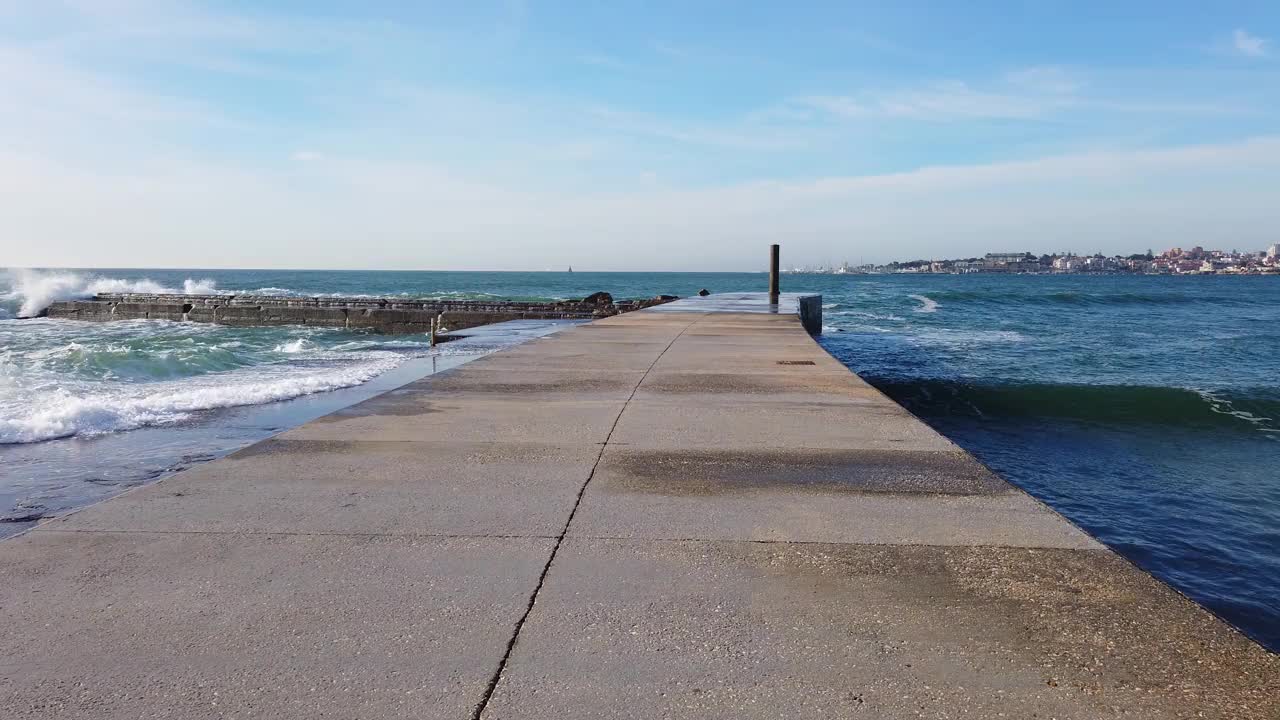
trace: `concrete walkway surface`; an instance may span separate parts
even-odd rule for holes
[[[1280,659],[1109,551],[1029,496],[1012,487],[829,357],[788,313],[705,311],[696,303],[595,321],[432,376],[0,543],[0,716],[18,718],[368,718],[1040,718],[1280,718]]]

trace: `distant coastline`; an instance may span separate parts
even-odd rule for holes
[[[872,264],[851,266],[846,262],[838,267],[793,268],[784,272],[791,274],[865,275],[870,274],[1070,274],[1153,275],[1280,275],[1280,244],[1273,244],[1265,250],[1246,252],[1217,250],[1172,248],[1156,256],[1149,250],[1143,254],[1107,256],[1102,255],[1050,254],[1036,255],[1030,252],[988,253],[982,258],[974,257],[957,259],[927,260],[923,259],[879,265]]]

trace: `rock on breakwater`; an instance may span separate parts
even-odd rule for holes
[[[52,318],[97,321],[148,319],[214,323],[243,326],[280,325],[308,325],[370,330],[375,332],[404,334],[429,332],[432,322],[438,320],[444,329],[456,330],[512,320],[593,319],[610,316],[667,302],[675,298],[664,296],[649,299],[616,301],[607,293],[597,293],[585,299],[541,302],[472,300],[407,300],[388,298],[297,297],[250,294],[199,294],[103,293],[90,299],[53,302],[42,315]]]

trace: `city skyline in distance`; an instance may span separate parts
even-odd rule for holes
[[[1032,252],[988,252],[980,257],[944,258],[897,260],[882,264],[851,264],[845,260],[838,267],[830,263],[817,266],[791,267],[785,271],[792,274],[935,273],[948,274],[993,273],[1110,273],[1139,274],[1240,274],[1245,275],[1280,274],[1280,243],[1274,243],[1264,249],[1251,251],[1174,247],[1158,253],[1151,249],[1143,253],[1105,255],[1099,252],[1093,253],[1057,252],[1037,254]]]

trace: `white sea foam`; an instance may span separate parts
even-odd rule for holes
[[[299,353],[307,349],[308,343],[306,339],[302,338],[297,339],[278,345],[274,348],[275,352],[294,354]]]
[[[870,312],[858,311],[841,311],[830,314],[833,316],[840,316],[864,318],[874,320],[883,320],[901,322],[906,321],[902,317],[891,314],[879,314]]]
[[[19,305],[15,314],[19,317],[34,317],[55,301],[92,297],[100,293],[126,293],[130,292],[164,294],[209,294],[215,291],[215,281],[208,279],[187,279],[182,289],[170,288],[149,279],[127,280],[89,275],[66,271],[9,270],[10,290],[2,299]]]
[[[1230,401],[1220,397],[1212,392],[1204,390],[1194,390],[1209,406],[1212,412],[1235,417],[1258,426],[1262,426],[1274,422],[1273,418],[1259,416],[1247,411],[1237,409]],[[1263,429],[1268,432],[1275,432],[1274,430]]]
[[[310,368],[287,368],[278,372],[230,373],[180,381],[149,384],[145,389],[101,388],[80,393],[60,388],[27,402],[0,409],[0,444],[28,443],[76,435],[99,434],[183,421],[198,411],[274,402],[361,384],[393,368],[404,360],[404,356],[370,353],[377,356],[344,366],[317,370]]]
[[[183,289],[183,294],[204,295],[216,293],[216,282],[208,278],[197,280],[189,278],[184,280]]]
[[[1018,343],[1026,341],[1026,337],[1017,331],[999,330],[968,330],[939,328],[913,332],[908,335],[914,341],[926,344],[949,346],[966,346],[984,344]]]
[[[918,313],[933,313],[937,311],[939,307],[938,303],[927,296],[916,294],[911,294],[910,298],[918,301],[922,304],[914,310]]]

